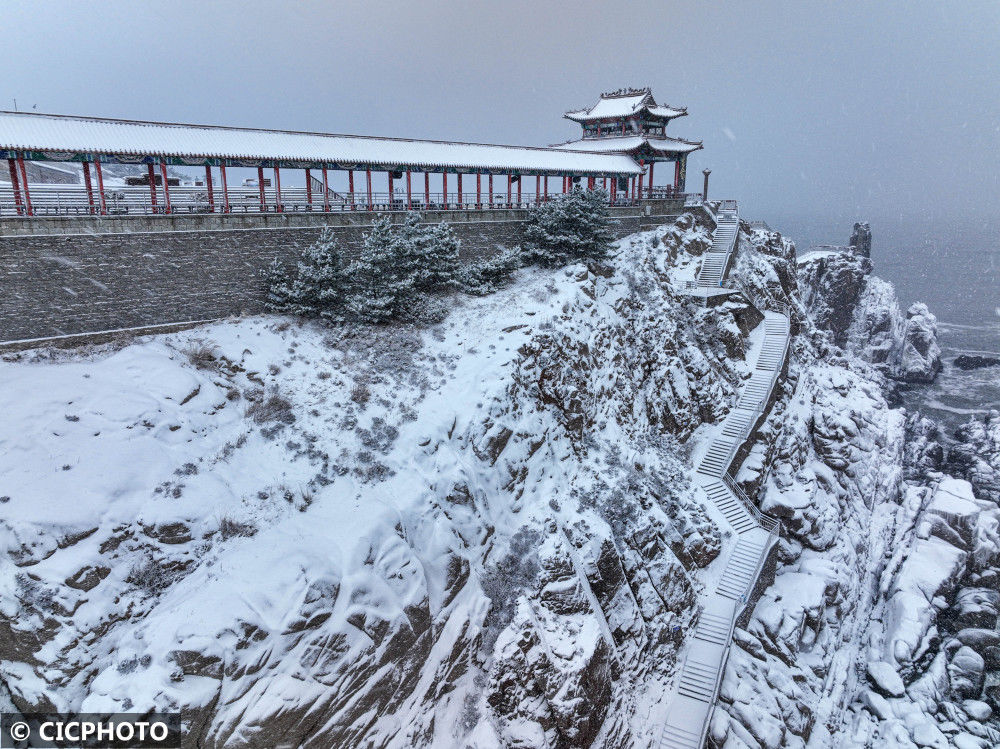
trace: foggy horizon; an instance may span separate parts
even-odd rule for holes
[[[994,154],[1000,139],[1000,106],[994,74],[1000,64],[1000,6],[978,1],[954,9],[928,2],[859,6],[767,3],[748,13],[694,3],[628,5],[511,2],[454,7],[439,2],[401,9],[385,2],[279,7],[260,2],[198,4],[186,1],[171,3],[104,3],[96,24],[93,8],[80,3],[48,2],[10,8],[8,97],[1,108],[52,113],[525,145],[547,145],[578,137],[579,126],[561,117],[566,110],[591,106],[603,90],[650,86],[658,102],[688,107],[689,115],[670,122],[667,134],[705,142],[688,161],[688,190],[701,189],[702,169],[711,168],[710,194],[740,199],[748,216],[769,221],[844,226],[836,236],[810,236],[811,241],[841,241],[853,220],[993,222],[1000,194]]]

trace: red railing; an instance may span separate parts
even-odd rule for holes
[[[533,192],[524,192],[508,201],[506,191],[478,195],[464,190],[460,202],[456,191],[406,195],[406,191],[374,192],[358,191],[353,193],[331,192],[325,206],[322,190],[308,190],[304,187],[281,187],[279,202],[273,187],[265,186],[263,202],[258,186],[238,186],[227,190],[229,213],[311,213],[355,211],[472,210],[524,209],[538,202],[559,197],[560,192],[537,195]],[[83,185],[31,185],[32,210],[33,216],[94,215],[100,213],[99,201],[93,201]],[[162,186],[157,186],[157,202],[153,205],[149,186],[106,186],[104,192],[107,215],[152,215],[166,213]],[[224,202],[221,187],[214,184],[211,202],[207,186],[169,186],[170,214],[222,213]],[[0,187],[0,216],[24,216],[26,212],[18,209],[13,190],[9,185]],[[631,206],[638,202],[625,192],[619,192],[612,206]]]

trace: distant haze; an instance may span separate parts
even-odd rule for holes
[[[3,107],[47,112],[539,145],[575,138],[579,128],[560,117],[565,110],[590,105],[603,90],[650,85],[658,101],[689,107],[690,116],[672,122],[667,132],[706,142],[689,162],[688,187],[700,189],[702,168],[712,168],[712,195],[739,198],[746,214],[779,224],[823,219],[838,233],[810,240],[845,241],[854,218],[900,221],[912,217],[996,223],[1000,204],[1000,2],[763,3],[498,1],[494,2],[188,2],[39,2],[6,4]]]

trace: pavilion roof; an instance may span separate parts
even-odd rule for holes
[[[570,154],[563,149],[407,139],[128,120],[0,111],[0,150],[44,152],[47,160],[73,160],[78,154],[102,154],[136,161],[143,157],[171,158],[196,164],[215,159],[243,162],[289,162],[303,166],[330,164],[344,168],[393,167],[429,170],[509,171],[530,173],[637,174],[640,168],[630,157],[620,154],[584,152]]]
[[[667,118],[674,118],[687,115],[687,108],[678,108],[658,105],[653,98],[649,88],[637,90],[629,90],[602,94],[597,103],[588,109],[566,112],[564,117],[578,122],[584,122],[605,119],[615,119],[632,116],[644,110],[655,116]]]
[[[644,135],[625,135],[580,139],[552,146],[554,148],[567,151],[633,154],[637,152],[645,145],[656,152],[664,154],[674,154],[689,153],[703,148],[703,143],[668,137],[652,137]]]

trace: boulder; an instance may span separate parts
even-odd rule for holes
[[[960,697],[966,699],[975,699],[979,697],[983,690],[985,665],[983,657],[967,646],[963,646],[955,652],[948,666],[948,673],[950,685],[953,692]]]
[[[932,383],[942,368],[941,351],[937,341],[936,318],[923,303],[915,303],[907,310],[903,345],[897,369],[897,377],[905,382],[924,383]]]
[[[963,588],[958,592],[953,610],[954,619],[962,626],[969,628],[978,628],[995,629],[1000,615],[1000,593],[992,589],[975,587]]]
[[[963,701],[963,708],[968,715],[975,720],[982,722],[988,720],[992,714],[992,708],[985,702],[978,700],[971,699]]]
[[[867,674],[869,680],[880,694],[893,697],[900,697],[904,695],[905,689],[902,679],[890,663],[876,661],[870,661],[867,666]]]
[[[967,628],[959,631],[955,636],[962,644],[970,647],[981,655],[985,655],[985,651],[991,647],[1000,645],[1000,631],[990,629],[974,628]]]

